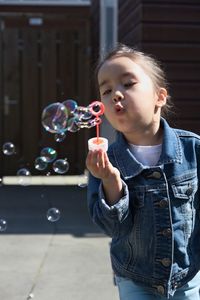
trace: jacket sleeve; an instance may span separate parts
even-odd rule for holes
[[[98,225],[106,234],[112,237],[118,237],[119,235],[123,235],[127,233],[130,229],[130,225],[132,224],[132,219],[129,208],[129,194],[128,189],[126,183],[122,181],[123,185],[123,195],[121,199],[113,206],[109,206],[106,202],[106,200],[101,181],[90,174],[89,177],[88,190],[87,197],[89,212],[94,223]]]

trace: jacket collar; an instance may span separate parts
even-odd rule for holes
[[[115,162],[120,171],[125,179],[128,179],[137,175],[145,169],[145,167],[135,159],[129,148],[129,146],[122,133],[118,133],[116,143],[112,144],[109,150],[113,153]],[[174,129],[170,127],[165,119],[161,118],[161,124],[160,124],[163,128],[163,142],[161,155],[157,165],[160,165],[172,163],[182,163],[182,152],[181,145],[179,137]]]

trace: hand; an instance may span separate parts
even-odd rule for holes
[[[106,152],[105,152],[100,149],[101,150],[89,151],[88,155],[86,159],[86,165],[88,169],[93,176],[98,178],[102,180],[102,182],[104,190],[106,196],[106,200],[109,205],[112,205],[119,201],[119,200],[122,196],[122,183],[119,170],[113,166],[109,160],[109,159]]]
[[[86,159],[86,166],[90,172],[93,176],[102,180],[108,180],[112,178],[113,177],[120,177],[120,175],[118,169],[114,167],[113,166],[110,162],[106,152],[102,151],[104,150],[98,149],[100,150],[90,151],[89,152]]]

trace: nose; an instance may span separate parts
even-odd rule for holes
[[[114,103],[116,103],[122,101],[124,97],[123,95],[120,91],[116,91],[113,96],[113,99],[112,99]]]

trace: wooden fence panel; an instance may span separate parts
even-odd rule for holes
[[[10,156],[4,156],[3,161],[3,167],[9,175],[11,171],[11,168],[16,175],[18,166],[17,162],[21,155],[20,151],[20,147],[22,142],[21,127],[21,121],[20,123],[21,115],[20,109],[21,103],[21,93],[20,84],[21,80],[20,67],[20,61],[21,57],[20,52],[21,46],[19,38],[19,33],[17,29],[13,30],[7,29],[6,28],[5,33],[2,37],[3,39],[2,65],[3,88],[2,102],[3,104],[3,120],[2,124],[3,128],[2,144],[9,142],[13,142],[16,147],[17,154]]]
[[[1,132],[1,139],[6,141],[10,140],[16,144],[18,149],[17,155],[12,157],[6,157],[2,158],[4,175],[15,175],[18,168],[28,166],[34,176],[43,174],[34,169],[34,159],[39,156],[40,150],[44,147],[52,147],[56,149],[60,158],[69,157],[70,168],[68,174],[83,174],[85,167],[85,159],[87,151],[87,143],[88,131],[83,129],[77,133],[67,133],[66,140],[62,143],[56,143],[54,135],[45,131],[41,123],[41,113],[46,106],[54,102],[63,101],[69,98],[76,100],[83,106],[88,105],[90,101],[90,83],[88,76],[90,69],[90,53],[87,51],[90,46],[90,21],[88,16],[81,15],[79,10],[79,16],[76,20],[73,15],[68,17],[64,14],[44,14],[42,21],[41,26],[30,26],[30,14],[21,14],[0,16],[5,23],[5,28],[3,32],[0,36],[0,46],[2,78],[1,82],[2,86],[1,99],[16,100],[16,105],[4,106],[4,116],[1,109],[1,114],[3,118],[3,128]]]
[[[20,110],[22,115],[21,120],[21,132],[22,136],[21,153],[23,158],[21,163],[27,165],[33,169],[34,167],[34,161],[38,154],[38,147],[40,140],[40,125],[38,119],[40,120],[40,114],[41,116],[40,107],[39,82],[38,77],[38,31],[32,29],[28,29],[24,28],[22,31],[23,49],[22,53],[21,70],[22,81],[21,86],[22,92],[21,99],[22,101]]]

